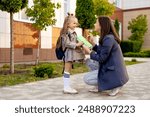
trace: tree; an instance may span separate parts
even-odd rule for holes
[[[119,30],[120,28],[118,19],[115,19],[114,26],[119,36]]]
[[[110,16],[114,13],[115,9],[115,8],[114,4],[109,3],[108,0],[93,0],[95,13],[97,16],[105,15]]]
[[[130,40],[137,41],[141,41],[139,40],[143,41],[145,33],[147,32],[148,28],[147,20],[147,16],[145,15],[140,15],[138,16],[134,19],[130,19],[132,20],[128,22],[129,26],[128,25],[128,30],[131,30],[131,34],[132,33],[130,37],[129,38]]]
[[[30,20],[34,22],[33,25],[36,29],[40,31],[38,41],[38,47],[37,51],[36,66],[39,62],[40,47],[41,39],[41,32],[42,30],[46,30],[47,28],[47,26],[54,25],[56,21],[55,16],[55,9],[58,9],[60,6],[61,5],[57,3],[57,4],[51,2],[51,0],[33,0],[34,5],[30,8],[28,7],[26,11],[27,15],[27,16],[31,18]]]
[[[77,0],[76,5],[76,12],[75,10],[76,14],[76,18],[77,16],[81,29],[82,27],[82,33],[84,37],[84,35],[85,29],[89,29],[93,28],[96,18],[95,17],[94,9],[94,5],[92,0]]]
[[[19,10],[20,10],[26,7],[26,6],[28,2],[28,0],[0,0],[0,10],[5,11],[9,13],[10,13],[10,73],[14,73],[14,45],[13,30],[13,14],[19,12]]]

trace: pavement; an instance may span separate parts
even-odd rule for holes
[[[138,64],[127,66],[127,70],[130,78],[129,82],[124,86],[117,96],[108,96],[108,92],[91,93],[91,92],[87,91],[92,87],[87,85],[83,82],[83,77],[86,73],[79,74],[71,76],[72,86],[77,89],[79,93],[77,94],[63,94],[63,80],[61,77],[57,78],[51,79],[35,82],[17,85],[13,86],[3,87],[0,88],[0,100],[150,100],[150,60],[147,60],[146,62]]]

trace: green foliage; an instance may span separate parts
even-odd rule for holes
[[[100,35],[99,34],[99,32],[93,30],[89,32],[94,36]]]
[[[94,5],[92,0],[77,0],[76,4],[77,8],[76,6],[76,12],[75,10],[76,14],[76,18],[77,17],[81,28],[85,29],[89,29],[93,28],[94,24],[96,20],[95,14],[94,11]]]
[[[110,16],[114,13],[115,9],[115,5],[108,2],[108,0],[93,0],[95,12],[97,16],[105,15]]]
[[[145,15],[141,15],[137,16],[134,20],[133,18],[131,21],[129,21],[128,25],[129,23],[128,29],[131,30],[132,35],[128,38],[131,40],[143,40],[144,38],[145,33],[146,33],[148,29],[147,25],[148,27],[147,20],[147,16]]]
[[[29,20],[34,21],[33,25],[36,29],[40,30],[44,30],[42,29],[46,30],[46,27],[50,25],[54,25],[56,23],[55,14],[55,9],[56,9],[60,8],[60,4],[58,3],[56,4],[51,2],[51,0],[33,0],[34,4],[31,8],[27,8],[26,12],[28,17],[31,17],[31,19]]]
[[[4,68],[9,68],[9,65],[7,64],[5,64],[1,67]]]
[[[120,46],[121,46],[122,51],[123,53],[130,52],[139,52],[142,46],[143,41],[142,43],[142,41],[122,41]]]
[[[130,52],[124,53],[124,56],[127,57],[150,57],[150,50],[146,50],[148,51],[135,52]]]
[[[122,41],[120,45],[123,53],[129,52],[133,51],[133,45],[132,41]]]
[[[49,78],[52,76],[53,72],[53,67],[47,64],[42,64],[44,65],[39,65],[39,66],[34,68],[34,75],[37,77],[44,77],[46,73]]]
[[[25,8],[27,6],[28,0],[0,0],[0,10],[5,11],[9,13],[15,13],[20,11],[18,10]]]
[[[18,71],[13,74],[9,74],[8,68],[4,69],[3,70],[0,66],[0,87],[4,86],[8,86],[24,83],[34,82],[36,81],[45,80],[49,78],[47,77],[41,78],[39,77],[35,77],[33,72],[34,72],[33,67],[36,67],[32,64],[25,64],[27,65],[23,64],[24,65],[20,64],[19,65],[15,65],[15,69]],[[41,63],[44,64],[50,64],[54,69],[53,75],[50,77],[54,78],[62,76],[62,73],[63,63]],[[72,69],[72,74],[77,74],[81,73],[88,72],[88,69],[85,64],[77,63],[74,64],[75,69]],[[134,63],[130,61],[126,61],[126,65],[135,64],[136,64],[134,61]]]
[[[137,60],[135,59],[130,60],[133,62],[137,62]]]
[[[118,19],[115,19],[114,26],[118,34],[119,34],[119,30],[120,28]]]

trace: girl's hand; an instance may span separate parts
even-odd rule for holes
[[[94,39],[92,35],[88,35],[88,37],[87,38],[90,43],[94,46],[95,46],[95,44]]]
[[[91,52],[91,51],[87,46],[83,45],[83,49],[84,49],[86,53],[90,54]]]
[[[79,47],[83,45],[83,42],[78,42],[76,46]]]

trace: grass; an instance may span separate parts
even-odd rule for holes
[[[35,66],[31,64],[30,65],[24,64],[20,65],[15,65],[15,73],[13,74],[9,74],[9,65],[2,65],[4,66],[0,68],[0,87],[4,86],[8,86],[24,83],[32,82],[41,80],[45,80],[49,78],[47,77],[42,78],[38,77],[36,77],[35,78],[33,69]],[[53,73],[52,78],[54,78],[62,76],[63,63],[48,63],[46,64],[50,64],[54,69]],[[75,63],[74,66],[74,68],[71,73],[74,74],[87,72],[88,70],[88,69],[85,64],[79,63]],[[126,65],[131,65],[136,64],[141,62],[136,62],[126,61]],[[42,64],[44,63],[39,63]]]

